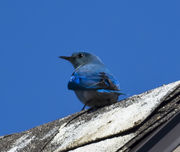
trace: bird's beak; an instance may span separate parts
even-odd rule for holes
[[[60,56],[58,57],[66,60],[71,61],[72,61],[73,57],[69,56]]]

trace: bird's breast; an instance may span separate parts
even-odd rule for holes
[[[79,98],[85,105],[86,101],[93,99],[96,95],[96,91],[92,90],[87,90],[89,91],[83,90],[76,90],[75,92],[78,98]]]

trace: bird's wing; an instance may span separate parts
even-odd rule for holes
[[[100,72],[91,74],[84,74],[84,75],[74,72],[72,75],[70,80],[68,84],[68,89],[75,90],[96,90],[100,89],[113,90],[119,91],[118,87],[119,85],[118,81],[114,79],[114,77],[113,76],[109,74],[104,72]]]

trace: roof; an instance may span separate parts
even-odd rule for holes
[[[110,152],[121,151],[136,151],[140,152],[145,150],[150,151],[170,151],[174,150],[180,143],[179,137],[180,137],[178,130],[180,126],[180,81],[178,81],[167,85],[164,85],[160,87],[129,98],[121,101],[115,104],[94,110],[83,111],[49,123],[39,126],[23,132],[0,137],[0,148],[2,152],[9,152],[20,151],[35,152],[39,151],[47,152],[51,151],[56,152],[70,151],[75,152],[90,152],[95,151],[102,152],[106,151]]]

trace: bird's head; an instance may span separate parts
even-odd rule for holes
[[[94,63],[102,64],[102,61],[96,56],[92,54],[85,52],[76,52],[74,53],[70,56],[60,56],[58,57],[66,60],[67,60],[72,63],[72,64],[74,67],[75,68],[79,67],[79,66],[87,64]]]

